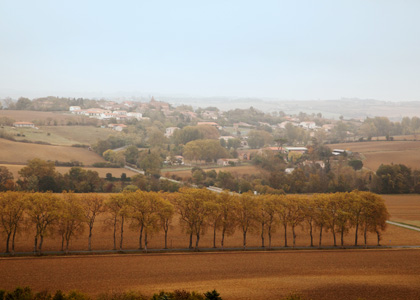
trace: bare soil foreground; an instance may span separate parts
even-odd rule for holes
[[[310,299],[420,299],[420,250],[346,250],[342,251],[284,251],[262,252],[200,253],[117,255],[26,258],[0,258],[0,289],[12,289],[18,286],[29,286],[38,291],[45,289],[52,291],[59,289],[66,291],[74,289],[93,295],[109,291],[137,290],[147,295],[163,290],[185,289],[202,292],[212,289],[218,290],[223,298],[228,300],[239,299],[278,299],[293,292],[297,292]]]

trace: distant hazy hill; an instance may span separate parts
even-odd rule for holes
[[[413,117],[414,116],[420,116],[420,101],[404,102],[390,102],[368,99],[351,99],[347,98],[338,100],[313,100],[309,101],[291,100],[280,100],[249,98],[172,98],[167,97],[160,99],[175,105],[186,104],[195,107],[200,107],[215,106],[223,110],[228,110],[238,108],[248,108],[251,106],[266,112],[283,111],[287,114],[296,114],[300,112],[304,112],[309,114],[316,113],[321,113],[325,117],[338,119],[342,114],[346,119],[350,118],[363,119],[367,117],[381,116],[385,116],[393,120],[398,120],[405,116]]]

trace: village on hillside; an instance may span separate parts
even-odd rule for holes
[[[61,145],[82,147],[98,154],[104,162],[99,161],[85,166],[120,168],[128,165],[156,178],[163,175],[176,181],[203,186],[215,186],[235,191],[282,192],[344,191],[355,189],[380,191],[383,187],[378,180],[373,180],[376,169],[370,169],[362,163],[365,157],[356,151],[350,151],[345,143],[355,143],[380,140],[389,141],[408,135],[415,140],[420,130],[420,119],[404,117],[400,122],[392,122],[384,117],[367,118],[362,120],[340,118],[336,120],[323,117],[321,113],[306,114],[302,112],[296,115],[281,111],[265,113],[253,107],[223,111],[215,107],[195,108],[185,105],[175,106],[152,97],[149,102],[81,99],[47,97],[30,100],[22,97],[16,101],[4,101],[0,116],[2,137],[18,142],[29,142],[47,145]],[[414,191],[417,184],[415,179],[414,184],[406,189]],[[55,164],[68,165],[72,163],[59,161]],[[297,179],[306,184],[296,184]],[[84,165],[80,162],[74,165]]]

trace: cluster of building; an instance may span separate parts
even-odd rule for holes
[[[138,112],[128,112],[124,110],[115,110],[115,111],[99,108],[81,109],[81,106],[70,106],[69,110],[72,114],[88,116],[88,117],[100,119],[100,120],[115,119],[121,121],[126,120],[132,118],[139,120],[141,120],[143,117],[142,113]]]

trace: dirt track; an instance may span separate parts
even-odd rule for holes
[[[150,254],[58,257],[26,258],[14,258],[0,259],[0,289],[12,289],[17,286],[30,286],[36,290],[46,289],[51,290],[61,289],[65,291],[76,289],[93,295],[106,291],[138,290],[145,294],[166,290],[181,289],[204,291],[216,288],[225,299],[275,299],[295,291],[314,299],[356,299],[360,297],[368,299],[420,299],[420,250],[347,250],[345,251],[281,251],[277,252],[166,254],[154,255]]]

